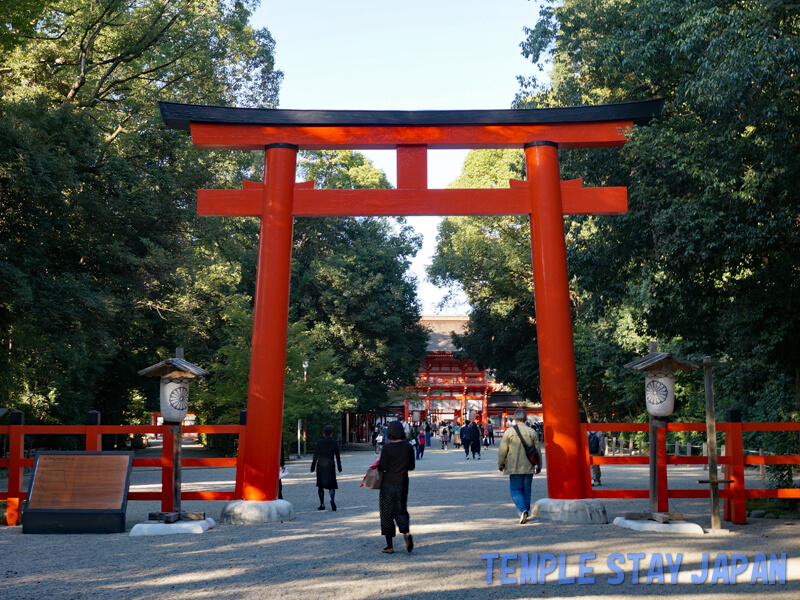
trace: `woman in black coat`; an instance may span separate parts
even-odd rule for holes
[[[409,481],[408,472],[415,469],[414,449],[407,440],[402,424],[397,421],[390,423],[387,431],[388,443],[384,445],[377,469],[383,473],[382,477],[379,501],[381,532],[386,538],[387,545],[381,552],[388,553],[393,553],[393,539],[396,533],[395,524],[404,537],[407,551],[411,552],[413,548],[413,540],[409,530],[410,524],[410,519],[407,507],[408,487]]]
[[[481,432],[477,423],[475,420],[470,427],[470,441],[472,456],[473,459],[475,459],[477,453],[477,459],[480,460],[481,456]]]
[[[336,512],[335,491],[338,487],[334,467],[334,457],[338,468],[338,472],[342,472],[341,460],[337,441],[332,439],[333,427],[327,424],[323,430],[324,437],[316,442],[316,444],[311,466],[311,472],[317,471],[317,484],[320,502],[319,510],[325,510],[324,499],[324,488],[329,490],[331,509]]]

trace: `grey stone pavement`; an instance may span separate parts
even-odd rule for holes
[[[508,479],[496,469],[496,447],[483,452],[482,460],[465,460],[463,451],[441,451],[434,443],[411,476],[408,502],[416,548],[409,555],[397,537],[395,555],[381,554],[377,491],[359,488],[361,477],[375,458],[371,452],[345,451],[336,499],[339,511],[319,511],[314,475],[309,473],[310,457],[288,462],[290,476],[284,480],[284,497],[294,504],[298,517],[291,522],[252,526],[220,526],[200,535],[130,537],[126,534],[96,535],[22,535],[20,527],[0,527],[0,600],[86,599],[324,599],[351,600],[400,598],[409,600],[537,598],[596,598],[668,596],[690,599],[759,598],[800,599],[800,521],[784,519],[752,519],[747,526],[726,525],[731,532],[725,535],[671,535],[633,531],[610,525],[580,525],[534,520],[519,526],[508,489]],[[487,552],[506,557],[506,578],[519,580],[523,552],[530,561],[533,553],[555,555],[563,566],[562,579],[577,578],[581,554],[593,570],[594,583],[560,583],[558,570],[544,576],[544,583],[501,583],[501,557],[494,561],[491,583],[487,583]],[[750,562],[734,586],[721,583],[691,583],[699,574],[703,554],[709,555],[712,569],[715,560],[728,559],[737,552]],[[184,489],[233,489],[233,468],[184,469]],[[786,554],[785,584],[750,584],[756,554]],[[646,466],[603,466],[603,485],[607,488],[647,488]],[[669,508],[706,527],[710,526],[708,500],[675,500]],[[670,483],[682,487],[701,487],[696,481],[706,476],[701,467],[669,467]],[[136,468],[131,486],[135,490],[157,490],[160,474],[157,469]],[[647,500],[605,500],[610,519],[629,511],[646,509]],[[130,502],[127,515],[128,530],[160,506],[155,502]],[[198,510],[218,519],[224,502],[184,502],[183,510]],[[658,559],[673,560],[679,553],[682,559],[675,585],[665,564],[662,584],[658,579]],[[547,496],[544,473],[534,478],[533,499]],[[633,555],[641,554],[639,582],[633,582]],[[609,562],[622,572],[621,584],[611,584],[617,576],[608,566]],[[757,473],[751,472],[748,486],[758,486]],[[612,562],[616,552],[625,561]]]

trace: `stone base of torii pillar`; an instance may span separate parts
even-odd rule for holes
[[[594,524],[608,524],[608,519],[605,507],[602,503],[594,499],[557,499],[545,498],[535,502],[531,516],[543,519],[571,523]]]
[[[236,500],[229,502],[222,511],[221,518],[221,523],[236,525],[250,525],[290,521],[295,520],[295,511],[293,505],[285,500],[280,499],[272,501],[258,501]]]

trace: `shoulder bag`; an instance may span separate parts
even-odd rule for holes
[[[535,467],[538,474],[541,470],[541,459],[538,451],[534,445],[529,446],[526,442],[520,431],[519,427],[516,424],[513,426],[523,446],[526,455],[529,460]]]
[[[360,487],[364,487],[370,489],[380,489],[382,480],[382,472],[378,470],[377,465],[378,467],[378,461],[369,468],[361,483]]]

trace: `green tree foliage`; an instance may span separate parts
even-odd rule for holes
[[[0,66],[7,70],[3,83],[3,92],[13,99],[45,93],[54,104],[68,103],[98,109],[95,116],[113,135],[117,127],[137,128],[145,121],[155,122],[152,109],[157,99],[196,103],[271,106],[277,104],[277,91],[282,74],[274,69],[274,42],[266,29],[255,30],[248,23],[251,12],[258,4],[256,0],[240,1],[213,0],[202,2],[187,0],[60,0],[46,5],[36,22],[35,31],[20,31],[15,38],[16,48],[2,57]],[[30,12],[35,12],[36,3],[28,1]]]
[[[210,360],[226,339],[221,307],[227,293],[240,293],[236,270],[208,249],[237,250],[249,224],[231,221],[215,224],[196,218],[196,188],[232,185],[258,168],[252,155],[200,152],[192,148],[184,133],[166,131],[157,115],[155,100],[274,103],[281,74],[272,68],[273,45],[267,30],[257,31],[246,25],[252,3],[134,2],[99,1],[47,3],[31,28],[7,26],[4,44],[13,50],[0,54],[0,337],[3,349],[0,370],[0,405],[25,408],[32,420],[79,422],[87,409],[99,409],[107,423],[132,419],[131,407],[140,406],[141,390],[153,390],[135,371],[173,353],[176,344],[205,350],[195,361]],[[203,270],[213,275],[204,282],[196,276]]]
[[[679,344],[675,347],[690,355],[709,354],[736,359],[736,369],[719,370],[722,405],[738,403],[756,418],[787,416],[798,410],[789,404],[797,386],[785,386],[776,396],[774,382],[799,377],[800,356],[796,342],[800,325],[798,247],[800,240],[800,175],[796,167],[800,97],[797,93],[800,13],[795,3],[776,1],[761,4],[705,1],[666,4],[655,0],[633,3],[573,1],[545,6],[540,23],[530,31],[523,48],[535,62],[553,59],[553,87],[540,93],[534,80],[528,81],[523,105],[541,106],[663,97],[667,100],[664,117],[648,127],[635,130],[622,152],[563,153],[562,166],[567,176],[584,175],[590,183],[629,184],[629,211],[625,216],[576,220],[576,230],[591,229],[591,235],[577,235],[569,257],[580,282],[591,294],[595,315],[630,302],[639,305],[636,317],[639,330]]]
[[[185,257],[181,224],[186,222],[186,207],[174,202],[174,195],[190,193],[174,172],[164,168],[157,173],[160,187],[147,180],[157,161],[163,166],[170,157],[159,151],[159,140],[144,135],[139,160],[104,153],[104,139],[88,116],[69,106],[53,110],[42,100],[35,102],[8,103],[0,108],[0,198],[3,209],[0,215],[0,317],[3,354],[3,404],[27,406],[37,417],[74,421],[84,411],[95,407],[117,421],[122,415],[135,366],[129,362],[144,340],[163,330],[155,310],[164,289],[176,283],[173,264]]]
[[[274,69],[274,43],[267,30],[253,29],[247,22],[257,1],[127,0],[62,0],[47,4],[24,0],[12,19],[5,10],[0,65],[0,405],[26,409],[31,421],[80,422],[88,409],[99,409],[107,423],[130,421],[145,409],[156,410],[157,382],[138,377],[137,370],[173,354],[175,346],[184,346],[187,358],[212,370],[211,386],[196,393],[198,411],[210,422],[230,422],[245,405],[258,237],[257,218],[197,218],[194,198],[198,188],[241,187],[241,180],[262,178],[263,154],[197,151],[183,132],[166,131],[156,110],[156,100],[275,107],[282,74]],[[302,219],[297,222],[285,403],[287,420],[314,415],[322,423],[359,402],[368,409],[386,403],[387,385],[408,383],[424,353],[426,335],[418,326],[419,311],[413,283],[405,274],[409,259],[421,245],[408,227],[383,219]],[[389,187],[384,175],[358,153],[338,152],[305,155],[299,171],[325,187]],[[299,380],[298,364],[309,361],[309,379]]]
[[[45,0],[16,0],[12,2],[3,2],[0,6],[0,53],[9,52],[21,42],[23,38],[29,37],[34,33],[37,20],[45,8],[46,4]],[[4,72],[0,66],[0,75]]]

